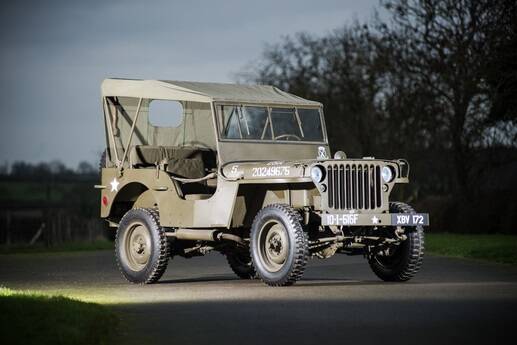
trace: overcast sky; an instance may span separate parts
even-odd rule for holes
[[[36,162],[58,159],[75,168],[80,161],[97,162],[104,144],[100,97],[100,83],[104,78],[113,77],[232,82],[232,75],[260,55],[265,44],[279,42],[282,36],[304,31],[321,35],[356,19],[368,19],[378,0],[315,0],[201,1],[83,0],[51,0],[45,1],[3,0],[0,15],[1,58],[0,91],[1,116],[0,131],[0,163],[21,160]]]

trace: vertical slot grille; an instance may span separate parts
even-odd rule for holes
[[[327,165],[328,200],[328,207],[336,210],[371,209],[375,209],[382,206],[382,202],[380,166],[373,164],[340,164]]]

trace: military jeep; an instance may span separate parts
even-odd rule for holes
[[[408,183],[409,165],[404,159],[389,160],[369,158],[350,159],[340,150],[331,158],[321,103],[300,98],[274,87],[175,81],[105,79],[102,84],[102,98],[107,148],[101,162],[100,215],[114,231],[117,263],[124,277],[131,283],[152,283],[159,280],[173,256],[189,258],[217,251],[226,256],[229,266],[242,279],[259,278],[270,286],[291,285],[301,278],[309,257],[328,258],[335,254],[364,255],[375,274],[385,281],[407,281],[421,268],[424,249],[423,226],[428,225],[428,215],[416,212],[407,204],[389,201],[390,194],[397,183]],[[158,120],[176,119],[170,123],[157,123],[152,114],[159,104],[175,105]]]

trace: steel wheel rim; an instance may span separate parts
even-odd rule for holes
[[[149,261],[151,253],[151,241],[150,234],[146,226],[138,221],[130,225],[126,234],[124,244],[125,254],[129,268],[135,271],[140,271],[146,266]]]
[[[287,260],[289,251],[289,244],[287,231],[283,224],[275,220],[270,220],[261,227],[259,234],[259,256],[266,269],[270,272],[278,272],[284,265]]]

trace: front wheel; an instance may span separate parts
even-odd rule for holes
[[[250,250],[252,261],[258,276],[267,284],[271,286],[285,286],[294,284],[303,274],[306,265],[308,254],[308,241],[301,224],[301,217],[293,208],[288,205],[280,204],[274,204],[266,207],[259,211],[255,218],[251,229],[250,238]]]
[[[169,260],[169,245],[165,233],[159,223],[159,217],[158,212],[152,209],[136,208],[128,211],[121,220],[117,231],[115,243],[117,263],[120,270],[124,276],[129,282],[143,284],[153,283],[159,280],[165,271]]]
[[[385,281],[393,281],[397,282],[406,281],[412,278],[420,269],[423,261],[424,251],[424,231],[422,225],[415,227],[409,227],[405,229],[405,234],[408,238],[398,245],[393,245],[385,252],[370,255],[368,261],[373,272],[380,278]],[[410,206],[404,203],[398,202],[392,202],[390,205],[390,213],[415,213],[414,209]]]

